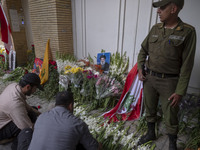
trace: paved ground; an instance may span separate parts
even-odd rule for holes
[[[41,105],[41,109],[38,109],[42,112],[44,112],[50,109],[54,106],[54,101],[52,101],[48,102],[47,100],[38,98],[37,96],[32,96],[28,97],[27,101],[30,105],[35,106]],[[163,123],[160,123],[159,128],[159,135],[160,135],[156,141],[155,140],[156,146],[155,150],[168,150],[168,136],[166,134],[165,129]],[[138,122],[134,121],[128,121],[126,124],[126,126],[131,126],[129,132],[134,132],[135,130],[135,124]],[[178,150],[182,150],[185,148],[181,148],[180,144],[179,144],[180,142],[185,143],[187,139],[183,136],[178,136],[178,142],[177,140],[178,146]],[[11,150],[11,143],[4,145],[0,145],[0,150]],[[5,85],[0,79],[0,94],[9,83],[5,83]]]

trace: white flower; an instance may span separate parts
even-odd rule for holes
[[[125,146],[127,141],[127,137],[125,136],[123,136],[121,142],[120,140],[120,144]]]
[[[76,62],[77,65],[81,67],[85,66],[85,63],[82,61],[78,61],[80,62]]]
[[[63,71],[64,71],[66,65],[67,66],[68,65],[72,67],[73,68],[74,67],[78,67],[75,62],[72,61],[71,63],[69,60],[65,60],[63,61],[62,59],[58,59],[57,61],[56,59],[57,66],[57,70],[59,74]]]
[[[137,147],[137,150],[150,150],[150,145],[145,145],[147,146],[141,145]]]
[[[101,73],[97,72],[94,72],[94,75],[99,75]]]
[[[88,71],[92,71],[94,70],[90,67],[86,67],[88,68],[86,68],[84,69]]]
[[[90,133],[94,135],[95,138],[98,134],[100,135],[102,131],[104,132],[103,139],[108,140],[106,139],[110,136],[112,136],[112,144],[115,145],[119,142],[120,144],[124,146],[128,146],[129,149],[133,148],[135,145],[136,147],[138,142],[140,138],[141,137],[135,137],[134,139],[134,135],[133,133],[126,135],[127,134],[126,130],[121,130],[120,132],[120,128],[119,124],[109,124],[108,121],[103,120],[103,118],[97,117],[99,118],[95,118],[91,116],[87,116],[87,113],[84,107],[79,106],[74,108],[75,115],[76,114],[80,115],[79,116],[88,126]],[[148,145],[146,146],[139,146],[138,150],[150,150],[150,146]],[[75,103],[75,106],[79,105],[76,103]],[[104,129],[106,130],[103,130]]]
[[[138,142],[140,138],[141,137],[137,138],[139,137],[131,139],[130,139],[128,143],[128,148],[132,148],[137,145]]]
[[[116,143],[115,139],[112,143],[114,146]]]

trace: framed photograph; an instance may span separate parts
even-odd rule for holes
[[[109,71],[110,61],[111,53],[107,52],[105,53],[98,53],[97,56],[97,64],[100,65],[101,65],[101,69],[102,69],[104,73],[108,73]]]

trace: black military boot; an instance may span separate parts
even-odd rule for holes
[[[146,135],[142,136],[138,143],[138,145],[141,145],[148,142],[148,141],[155,140],[156,139],[155,130],[155,123],[148,122],[147,124],[148,128],[148,131]]]
[[[177,135],[168,134],[169,140],[169,150],[177,150],[177,144],[176,146],[177,139]]]

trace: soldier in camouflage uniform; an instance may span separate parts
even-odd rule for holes
[[[178,127],[178,121],[177,114],[179,110],[179,106],[178,105],[182,97],[186,92],[191,73],[193,67],[196,44],[196,35],[195,28],[187,24],[182,22],[178,15],[184,4],[184,0],[161,0],[161,1],[153,3],[153,7],[158,7],[157,12],[160,18],[161,23],[154,25],[148,35],[143,42],[141,46],[142,47],[138,56],[138,72],[139,80],[144,81],[144,103],[146,111],[146,117],[148,128],[148,132],[140,139],[139,144],[143,144],[151,140],[156,140],[155,131],[155,123],[156,121],[158,101],[160,101],[162,109],[164,115],[165,123],[169,138],[169,149],[173,150],[177,149],[176,143],[177,139]],[[143,67],[145,65],[146,70],[144,73]]]

